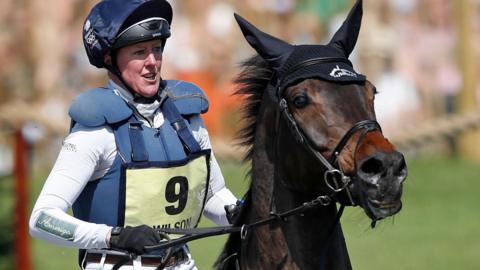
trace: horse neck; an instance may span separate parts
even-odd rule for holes
[[[251,260],[241,269],[331,269],[342,270],[351,269],[349,258],[340,224],[332,233],[331,229],[336,215],[336,207],[332,205],[327,207],[321,207],[303,215],[289,217],[286,222],[279,222],[275,224],[259,227],[249,232],[248,240],[244,242],[243,253],[245,258],[258,258],[258,260]],[[272,202],[268,193],[270,187],[265,185],[252,188],[252,194],[253,208],[248,219],[249,223],[263,219],[268,218],[271,210],[280,213],[297,207],[306,201],[298,194],[293,194],[277,184],[275,188],[275,194]],[[266,179],[273,174],[264,169]],[[261,254],[261,258],[257,257]]]
[[[336,206],[333,204],[326,206],[321,206],[306,212],[302,215],[291,216],[282,226],[281,229],[286,241],[292,259],[298,267],[298,269],[331,269],[340,270],[351,269],[350,262],[340,223],[336,223],[337,211]],[[308,195],[287,189],[281,183],[280,179],[275,179],[275,188],[273,205],[278,214],[302,205],[307,201],[312,200],[315,196],[309,197]]]
[[[295,216],[289,217],[287,222],[282,222],[275,224],[262,226],[252,230],[248,233],[246,241],[243,241],[242,254],[242,269],[322,269],[345,270],[351,268],[340,224],[332,235],[328,235],[334,221],[336,213],[336,207],[332,205],[328,207],[321,207],[302,216]],[[264,111],[261,119],[264,123],[258,125],[255,139],[254,152],[252,159],[252,181],[251,194],[252,208],[245,220],[249,223],[268,218],[272,209],[279,213],[295,208],[307,200],[302,194],[286,189],[280,182],[279,178],[280,173],[276,173],[273,139],[272,116],[268,117],[268,111]]]

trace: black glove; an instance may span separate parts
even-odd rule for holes
[[[234,224],[240,214],[242,208],[243,202],[244,201],[238,200],[237,200],[236,204],[225,205],[224,208],[226,212],[226,216],[228,221],[230,224]]]
[[[132,227],[128,226],[124,228],[116,227],[112,230],[110,240],[110,248],[124,250],[140,255],[144,253],[144,247],[158,244],[162,240],[162,236],[156,231],[152,228],[146,225],[139,225],[141,226]]]

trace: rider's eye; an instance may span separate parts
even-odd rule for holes
[[[136,50],[132,53],[137,56],[142,55],[145,53],[145,50],[141,49],[137,50]]]
[[[293,104],[296,108],[300,109],[306,107],[309,103],[309,99],[307,95],[305,94],[301,94],[297,96],[293,99]]]

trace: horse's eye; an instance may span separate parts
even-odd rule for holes
[[[307,95],[305,94],[301,94],[294,97],[293,101],[293,105],[297,108],[300,109],[306,107],[309,103],[309,99]]]

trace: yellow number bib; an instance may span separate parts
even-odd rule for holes
[[[125,226],[134,226],[145,224],[155,227],[162,228],[194,228],[199,222],[206,198],[209,173],[209,155],[203,155],[191,160],[184,165],[166,168],[158,168],[126,169],[125,215]]]

